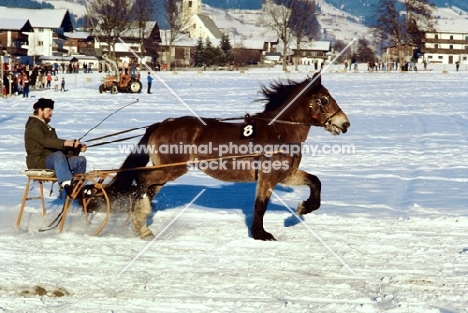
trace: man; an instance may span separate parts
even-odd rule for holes
[[[150,94],[151,94],[151,87],[153,79],[150,75],[150,72],[148,72],[147,81],[147,93]]]
[[[73,189],[72,182],[74,174],[86,173],[86,158],[82,156],[78,156],[78,152],[85,152],[87,148],[86,145],[81,143],[77,140],[66,140],[58,138],[54,128],[49,125],[53,114],[54,104],[54,100],[41,98],[33,106],[34,111],[26,123],[24,137],[25,143],[25,147],[27,154],[26,161],[28,169],[51,169],[55,171],[58,182],[70,197]]]

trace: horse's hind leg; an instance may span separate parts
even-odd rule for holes
[[[151,201],[164,185],[153,185],[147,188],[146,192],[141,192],[137,199],[135,199],[134,208],[132,215],[132,226],[134,233],[142,239],[147,240],[154,238],[154,235],[147,225],[147,217],[151,214],[152,210]]]
[[[309,213],[319,208],[321,203],[321,183],[318,177],[301,170],[298,170],[293,172],[290,176],[280,182],[280,184],[293,185],[305,185],[309,186],[310,190],[310,197],[297,206],[296,213],[300,215]]]
[[[152,213],[151,201],[157,194],[159,192],[166,182],[176,179],[186,173],[189,169],[183,168],[183,169],[164,171],[157,171],[141,173],[138,179],[140,192],[139,192],[135,201],[134,209],[132,213],[132,223],[134,232],[142,239],[148,240],[154,238],[154,235],[147,225],[147,217]]]

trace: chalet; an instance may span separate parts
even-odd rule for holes
[[[298,57],[300,61],[298,62],[301,64],[310,65],[315,63],[320,64],[324,63],[330,58],[331,46],[331,42],[327,41],[310,41],[302,42],[298,48],[296,42],[292,41],[289,47],[292,51],[291,57],[295,58]]]
[[[2,50],[0,54],[13,55],[20,58],[27,56],[27,49],[23,48],[23,45],[27,45],[28,41],[28,37],[27,33],[33,32],[33,29],[28,19],[24,18],[12,19],[14,18],[5,18],[0,20],[0,46]]]
[[[27,17],[32,28],[32,32],[24,32],[28,37],[28,44],[23,44],[22,48],[28,49],[27,56],[62,56],[68,52],[62,47],[66,39],[64,35],[65,32],[73,32],[73,28],[70,13],[64,9],[31,9],[0,7],[0,20],[9,19],[23,19]]]
[[[135,58],[135,54],[142,58],[146,58],[145,62],[154,62],[158,57],[159,46],[161,42],[160,30],[157,22],[153,21],[147,21],[142,29],[136,25],[121,33],[115,45],[115,58],[128,62],[130,59]],[[100,30],[98,24],[96,31],[95,40],[88,41],[85,45],[83,41],[78,50],[78,53],[89,55],[102,55],[103,53],[111,55],[110,50],[108,46],[107,39]]]
[[[438,23],[435,27],[437,31],[426,33],[425,37],[423,40],[424,45],[420,51],[424,54],[424,59],[429,63],[453,64],[457,62],[461,64],[468,64],[467,55],[468,57],[468,37],[467,20],[458,19],[460,20],[438,20]]]

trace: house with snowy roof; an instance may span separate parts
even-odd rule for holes
[[[63,56],[69,52],[62,47],[66,40],[64,32],[73,32],[73,28],[70,14],[68,10],[64,9],[28,9],[20,8],[0,7],[0,21],[4,22],[6,20],[11,19],[15,20],[28,18],[31,28],[21,33],[28,36],[27,45],[23,41],[20,48],[27,49],[27,56]],[[6,27],[0,27],[0,31],[5,31]]]
[[[424,55],[424,59],[429,63],[453,64],[458,62],[461,64],[468,64],[468,19],[459,19],[455,20],[451,19],[439,19],[434,31],[426,33],[421,51]]]
[[[23,48],[22,45],[27,45],[28,41],[28,37],[27,33],[33,32],[33,28],[27,18],[2,18],[0,21],[0,54],[13,55],[21,57],[22,56],[27,56],[27,49]]]

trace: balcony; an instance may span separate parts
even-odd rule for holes
[[[6,50],[9,55],[14,56],[27,56],[28,54],[28,50],[23,48],[11,47],[6,47]]]
[[[444,44],[453,44],[468,45],[468,40],[463,40],[447,39],[443,39],[427,38],[423,38],[422,41],[424,43]]]
[[[424,53],[441,54],[451,55],[455,55],[468,54],[468,49],[443,49],[437,48],[439,49],[433,48],[423,48],[420,50]]]
[[[68,52],[68,50],[62,48],[56,47],[52,47],[52,52],[55,53],[60,53],[67,54]]]

